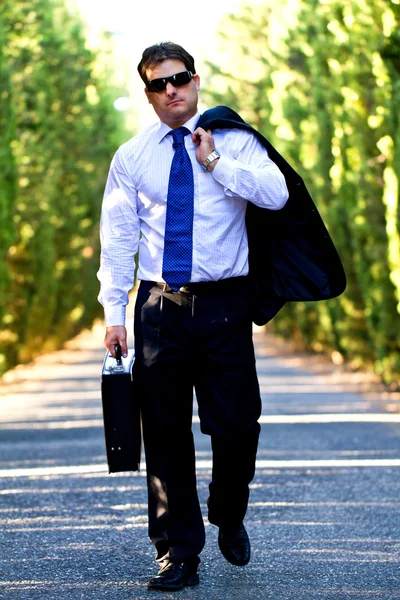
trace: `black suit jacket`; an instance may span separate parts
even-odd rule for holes
[[[326,228],[302,179],[298,174],[263,136],[248,124],[233,110],[224,106],[218,106],[203,113],[196,125],[206,130],[241,128],[252,132],[267,150],[269,155],[284,175],[289,193],[288,201],[281,210],[275,211],[258,207],[249,201],[246,214],[246,223],[249,245],[249,275],[252,288],[253,308],[252,319],[258,325],[266,324],[288,301],[310,301],[330,299],[341,294],[347,285],[342,263]]]

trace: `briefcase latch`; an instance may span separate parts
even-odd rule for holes
[[[107,368],[107,370],[111,373],[124,373],[124,368],[122,364],[120,364],[116,363],[118,364],[114,366],[112,365]]]

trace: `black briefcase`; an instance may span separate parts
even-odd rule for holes
[[[138,471],[140,467],[141,443],[141,424],[138,394],[135,393],[133,375],[134,354],[133,350],[129,350],[126,358],[121,357],[121,347],[116,345],[116,359],[107,350],[102,368],[101,387],[104,426],[107,460],[110,473],[125,471]]]

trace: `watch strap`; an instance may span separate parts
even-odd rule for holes
[[[208,167],[212,162],[220,157],[219,153],[215,150],[212,151],[205,159],[202,163],[200,163],[202,167],[206,170],[208,170]]]

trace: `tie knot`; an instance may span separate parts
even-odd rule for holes
[[[184,143],[184,137],[191,132],[185,127],[180,127],[176,129],[175,129],[170,132],[173,138],[173,147],[174,149],[179,145]]]

